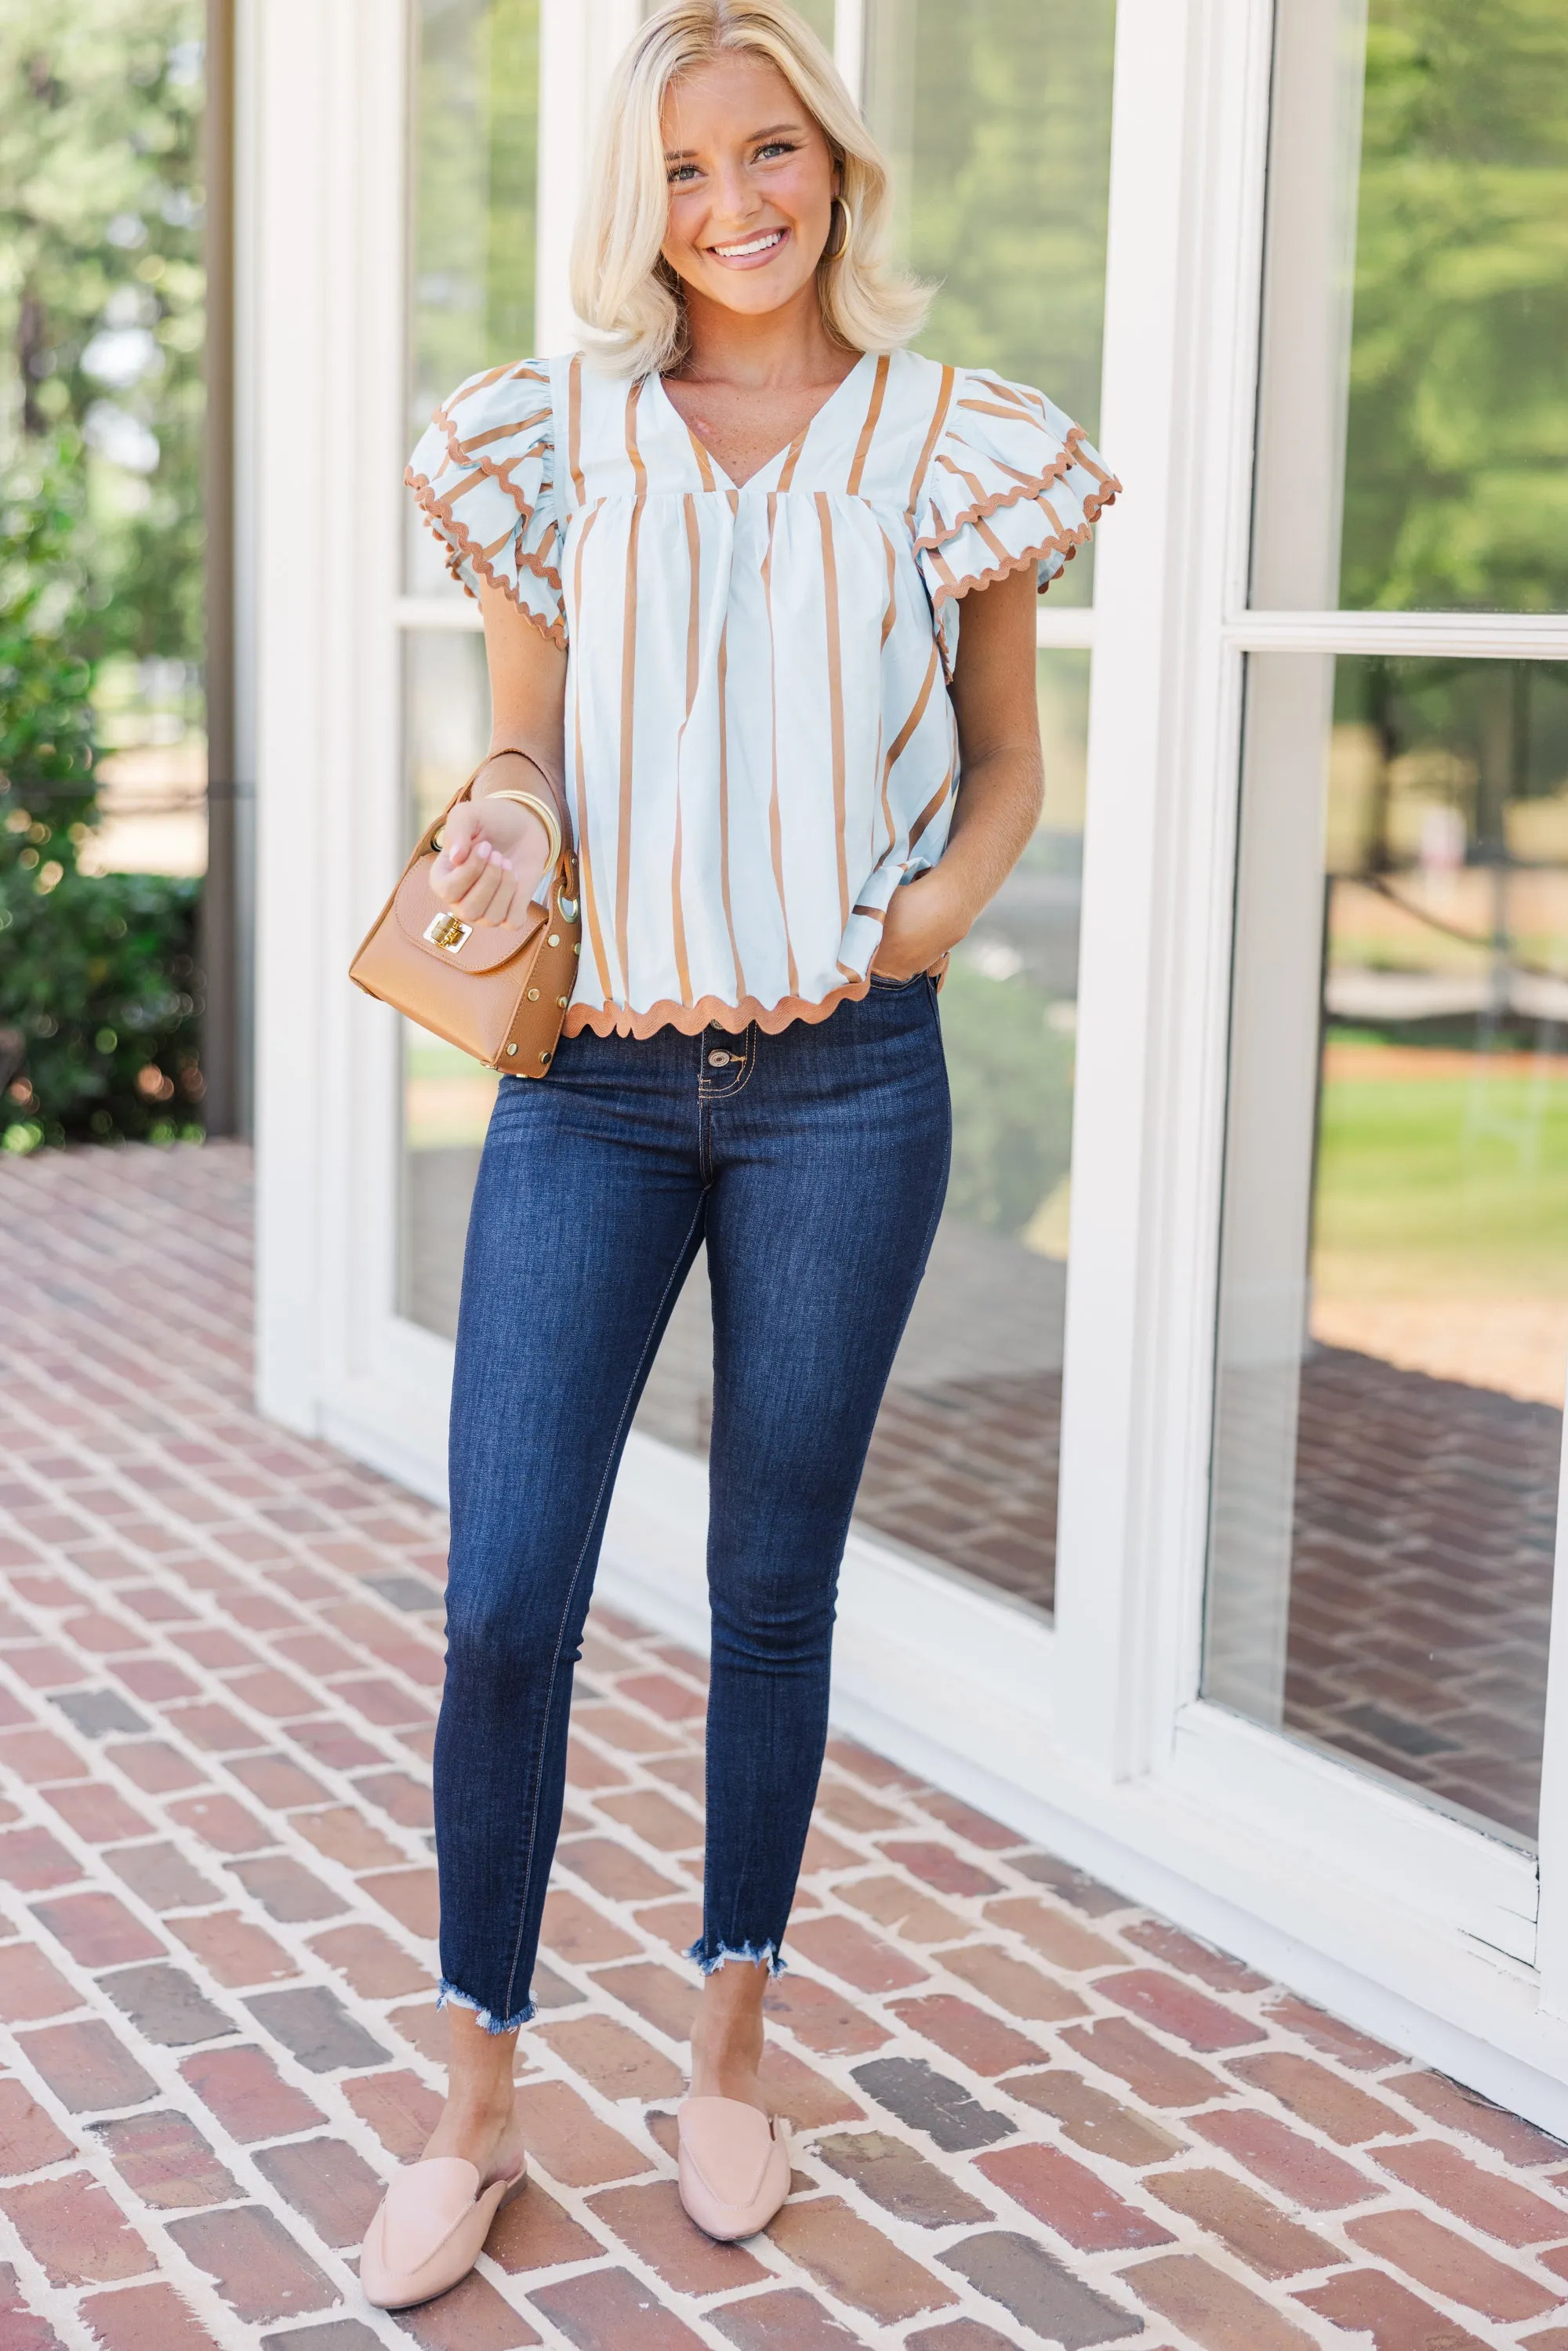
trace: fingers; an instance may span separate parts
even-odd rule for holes
[[[437,866],[431,879],[441,902],[465,921],[491,926],[523,927],[527,918],[527,895],[509,861],[482,839],[475,844],[472,854],[443,878]]]

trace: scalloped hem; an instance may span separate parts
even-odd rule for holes
[[[1061,453],[1040,475],[1020,476],[1014,485],[976,503],[947,522],[939,532],[916,536],[914,540],[915,555],[946,543],[965,528],[1012,505],[1036,498],[1053,484],[1063,480],[1075,465],[1095,474],[1096,480],[1109,486],[1113,478],[1101,474],[1078,454],[1087,438],[1080,426],[1070,427]],[[956,474],[962,470],[939,454],[937,460]],[[982,452],[987,463],[996,465],[1002,462]]]
[[[768,1008],[749,995],[735,1005],[710,995],[689,1006],[666,998],[640,1012],[620,1005],[572,1005],[562,1026],[568,1037],[589,1031],[602,1039],[616,1036],[644,1040],[667,1027],[694,1038],[714,1024],[736,1034],[753,1025],[771,1036],[798,1022],[813,1025],[827,1019],[844,1001],[860,1001],[871,992],[870,976],[857,977],[816,1002],[790,996]]]
[[[1090,539],[1099,517],[1113,504],[1123,486],[1115,476],[1110,476],[1103,494],[1092,494],[1084,502],[1084,524],[1070,531],[1059,531],[981,572],[973,572],[941,583],[932,600],[934,616],[938,616],[945,603],[960,600],[973,589],[985,587],[1052,554],[1061,554],[1064,567]],[[1045,595],[1058,572],[1040,583],[1039,594]]]
[[[530,2001],[511,2017],[502,2019],[444,1978],[439,1984],[436,2004],[438,2011],[450,2005],[460,2007],[473,2013],[479,2027],[487,2034],[495,2036],[516,2031],[535,2018],[535,2004]]]
[[[687,1949],[685,1956],[696,1965],[705,1978],[721,1970],[731,1961],[767,1967],[770,1978],[775,1978],[787,1970],[787,1965],[771,1938],[759,1947],[748,1941],[738,1948],[720,1943],[710,1949],[707,1937],[702,1935]]]
[[[429,478],[406,468],[403,484],[413,492],[423,520],[445,550],[447,568],[467,595],[475,594],[459,566],[465,560],[486,583],[506,596],[508,601],[560,651],[569,649],[564,621],[550,622],[531,609],[505,577],[497,573],[476,541],[450,511],[450,502],[437,499]],[[524,551],[517,555],[517,565],[559,595],[563,590],[559,574],[541,559]]]

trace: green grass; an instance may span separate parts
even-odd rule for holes
[[[1370,1287],[1385,1290],[1568,1295],[1568,1080],[1557,1071],[1539,1081],[1527,1076],[1334,1081],[1324,1088],[1316,1209],[1316,1248],[1343,1274],[1351,1259]]]

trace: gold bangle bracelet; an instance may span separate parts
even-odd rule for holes
[[[537,816],[547,834],[549,852],[544,871],[548,873],[559,863],[562,847],[562,833],[559,818],[554,809],[538,795],[519,790],[502,789],[483,794],[480,798],[509,801],[526,808]]]

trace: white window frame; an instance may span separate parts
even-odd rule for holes
[[[1041,610],[1041,643],[1093,647],[1056,1623],[855,1532],[846,1561],[834,1708],[846,1726],[1363,2024],[1562,2131],[1568,2115],[1568,1642],[1553,1643],[1537,1926],[1533,1859],[1328,1756],[1242,1721],[1198,1698],[1242,663],[1249,650],[1568,654],[1568,622],[1490,616],[1249,613],[1245,595],[1271,11],[1269,0],[1118,0],[1102,441],[1127,488],[1099,544],[1094,612]],[[255,675],[258,782],[258,1394],[263,1408],[438,1496],[452,1351],[395,1311],[400,1049],[395,1022],[346,984],[347,960],[402,854],[401,643],[410,627],[472,627],[465,608],[401,596],[407,51],[402,12],[379,0],[240,0],[243,122],[242,314],[254,342],[246,468],[256,538]],[[543,0],[539,336],[544,349],[570,340],[564,239],[604,70],[637,16],[637,0]],[[605,1544],[602,1589],[688,1638],[704,1636],[704,1465],[634,1433]],[[841,0],[840,54],[856,55],[855,6]]]

